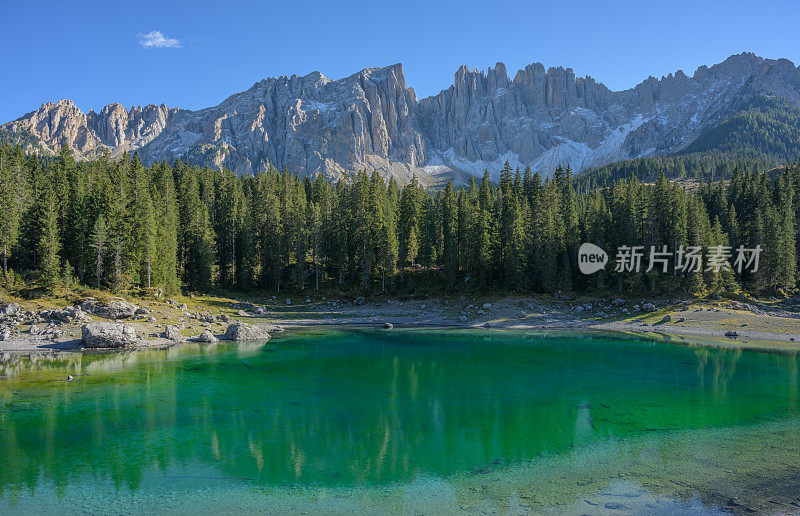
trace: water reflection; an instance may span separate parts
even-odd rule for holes
[[[363,485],[482,472],[492,467],[566,451],[601,440],[675,430],[750,424],[768,419],[795,418],[797,405],[797,357],[793,355],[678,347],[637,341],[595,337],[571,338],[517,334],[360,332],[319,335],[291,335],[252,347],[221,344],[97,355],[4,357],[0,371],[0,500],[22,491],[33,493],[41,481],[62,490],[90,479],[110,481],[116,487],[136,491],[148,475],[173,475],[200,462],[217,468],[226,477],[260,485]]]

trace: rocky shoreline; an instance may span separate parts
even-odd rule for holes
[[[364,298],[328,300],[324,297],[297,299],[260,298],[247,301],[221,298],[188,298],[192,307],[172,299],[139,304],[120,298],[101,301],[91,298],[61,308],[16,301],[0,304],[0,352],[65,351],[166,347],[185,342],[249,341],[270,339],[270,335],[288,328],[299,329],[320,326],[357,325],[390,328],[417,327],[481,328],[524,330],[598,330],[682,338],[714,339],[731,346],[782,346],[792,348],[800,339],[800,315],[791,303],[758,303],[729,300],[657,300],[616,298],[574,299],[564,293],[550,298],[508,298],[481,300],[467,298],[399,299],[368,300]]]
[[[27,308],[16,302],[8,303],[0,309],[0,351],[19,352],[38,350],[53,351],[71,351],[109,349],[129,349],[163,347],[185,342],[252,341],[265,341],[270,339],[272,333],[284,331],[280,325],[231,322],[230,315],[190,312],[185,304],[180,305],[173,301],[166,302],[168,307],[173,307],[184,315],[185,319],[168,316],[160,318],[166,322],[161,333],[150,330],[159,323],[149,307],[136,305],[120,298],[105,302],[89,298],[76,305],[67,306],[62,309],[55,308],[35,309]],[[201,322],[203,329],[199,335],[183,335],[182,330],[187,327],[185,318]],[[221,325],[227,325],[223,333],[218,331]]]

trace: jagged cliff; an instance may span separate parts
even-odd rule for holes
[[[510,79],[502,62],[485,73],[462,66],[456,73],[453,85],[434,96],[418,101],[412,88],[407,87],[401,65],[366,69],[342,80],[329,80],[317,71],[305,76],[268,78],[212,107],[195,112],[152,105],[128,110],[116,103],[86,115],[69,100],[44,104],[37,110],[1,127],[9,133],[29,133],[39,140],[41,151],[52,153],[65,141],[80,158],[92,158],[107,150],[113,155],[137,149],[145,162],[181,159],[198,164],[230,168],[241,174],[258,172],[271,165],[311,175],[323,174],[334,179],[356,169],[376,169],[403,182],[415,174],[426,184],[452,177],[460,181],[487,168],[497,170],[505,160],[549,173],[559,163],[578,170],[624,158],[672,153],[689,145],[704,129],[720,123],[756,95],[779,96],[800,107],[800,69],[786,59],[772,60],[742,53],[711,67],[700,67],[691,77],[680,71],[657,80],[651,77],[632,89],[614,92],[590,77],[577,77],[571,68],[545,68],[541,63],[530,64]]]

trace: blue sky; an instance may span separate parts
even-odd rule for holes
[[[194,109],[210,106],[268,76],[303,74],[318,70],[331,79],[347,76],[365,67],[403,63],[408,85],[415,88],[420,99],[452,84],[454,71],[462,64],[483,70],[502,60],[510,74],[532,62],[573,68],[578,75],[591,75],[614,90],[630,88],[650,75],[659,77],[680,69],[691,75],[700,64],[714,64],[733,54],[748,50],[770,58],[784,57],[800,63],[800,39],[797,35],[800,0],[750,1],[567,1],[528,2],[463,0],[459,2],[416,1],[390,2],[292,0],[279,2],[193,1],[80,2],[4,0],[0,10],[0,44],[4,50],[0,89],[0,122],[7,122],[39,107],[42,102],[70,98],[86,111],[115,101],[127,106],[152,103]]]

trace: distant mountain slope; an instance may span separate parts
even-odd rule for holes
[[[590,77],[577,77],[570,68],[545,68],[540,63],[530,64],[510,79],[502,62],[485,73],[462,66],[455,74],[454,84],[437,95],[417,101],[414,89],[407,87],[401,65],[368,69],[339,80],[329,80],[317,71],[308,75],[265,79],[211,108],[193,111],[151,105],[128,110],[116,103],[85,114],[68,100],[44,104],[37,110],[2,126],[6,135],[28,144],[30,152],[53,153],[65,141],[79,158],[92,158],[104,152],[138,151],[146,163],[166,159],[233,169],[239,174],[254,173],[271,166],[286,167],[299,173],[337,178],[360,168],[376,169],[403,182],[417,175],[424,184],[433,184],[452,177],[459,183],[488,169],[497,172],[505,161],[549,173],[560,163],[578,171],[620,160],[718,148],[728,150],[742,142],[753,119],[768,134],[752,142],[754,151],[769,149],[769,155],[782,156],[781,141],[791,155],[793,134],[792,110],[800,108],[800,69],[786,59],[770,60],[747,53],[733,56],[718,65],[699,68],[691,77],[680,71],[660,79],[650,78],[630,90],[614,92]],[[758,99],[781,97],[781,105],[760,106]]]
[[[754,98],[735,115],[716,126],[707,128],[685,149],[685,153],[712,151],[744,156],[763,156],[778,160],[787,160],[792,161],[800,159],[800,109],[792,106],[783,99],[758,96]]]

